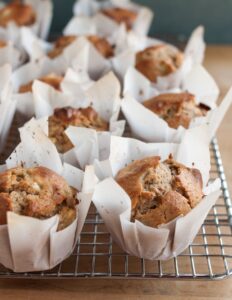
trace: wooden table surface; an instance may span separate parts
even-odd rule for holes
[[[112,280],[95,279],[55,280],[0,280],[0,300],[11,299],[19,300],[40,299],[46,300],[73,299],[102,299],[106,298],[107,300],[116,299],[174,299],[181,300],[196,299],[200,300],[207,299],[218,299],[223,300],[225,299],[232,300],[232,278],[220,281],[206,281],[152,280],[120,280],[116,279]],[[224,95],[232,83],[232,46],[211,46],[207,48],[205,64],[209,71],[215,78],[221,89],[221,95]],[[230,190],[232,193],[232,161],[231,157],[232,149],[232,121],[231,117],[232,111],[232,107],[227,114],[218,133],[219,144]]]

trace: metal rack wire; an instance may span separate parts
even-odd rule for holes
[[[105,278],[139,278],[200,279],[222,279],[232,275],[232,206],[216,138],[211,145],[211,157],[212,161],[211,176],[211,180],[220,177],[222,184],[222,195],[210,212],[206,219],[193,243],[179,256],[169,261],[149,261],[128,255],[121,250],[113,241],[104,224],[93,205],[91,206],[84,227],[77,245],[71,256],[65,261],[53,269],[45,272],[25,273],[14,273],[0,265],[0,278],[88,278],[104,277]]]

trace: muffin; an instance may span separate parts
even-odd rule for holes
[[[9,22],[13,22],[17,24],[19,26],[28,26],[34,24],[36,20],[36,15],[31,5],[25,4],[20,1],[11,1],[13,2],[6,5],[1,9],[0,10],[0,25],[1,27],[5,27],[7,26]]]
[[[55,89],[59,91],[60,90],[60,86],[61,82],[63,79],[63,77],[53,73],[52,73],[45,76],[38,78],[37,80],[41,81],[45,83],[46,83],[51,86]],[[20,86],[19,90],[19,94],[20,93],[32,92],[32,87],[34,80],[33,80],[28,83],[24,85]]]
[[[112,45],[104,38],[102,38],[98,36],[94,35],[89,35],[91,36],[87,36],[88,39],[95,47],[103,56],[103,57],[108,58],[113,56],[114,55],[114,51]]]
[[[54,43],[53,49],[47,54],[52,59],[62,54],[63,50],[68,46],[75,41],[77,37],[73,35],[69,35],[67,36],[62,36],[57,39]]]
[[[7,42],[2,40],[0,40],[0,48],[3,48],[7,46]]]
[[[137,17],[137,13],[134,11],[128,9],[116,7],[113,8],[105,9],[104,9],[100,12],[102,13],[106,16],[113,20],[117,23],[119,24],[124,23],[126,26],[127,30],[129,30],[132,28],[135,21]]]
[[[202,177],[199,170],[192,168],[188,168],[174,160],[171,156],[166,160],[161,162],[159,156],[154,156],[134,161],[119,172],[116,177],[116,180],[120,186],[124,189],[131,199],[132,208],[131,215],[131,221],[138,220],[147,226],[156,227],[169,222],[180,216],[184,216],[200,202],[203,197],[202,187],[203,189]]]
[[[186,92],[181,93],[172,93],[162,94],[144,102],[143,105],[166,121],[170,127],[176,129],[180,126],[182,126],[187,129],[189,127],[190,123],[194,118],[198,117],[202,117],[206,115],[209,109],[210,108],[202,104],[196,104],[195,96]]]
[[[106,121],[102,119],[92,107],[82,108],[76,109],[78,108],[67,107],[59,108],[55,109],[54,114],[49,117],[49,136],[52,141],[56,145],[57,149],[60,153],[64,153],[71,149],[73,146],[71,142],[67,136],[64,131],[70,126],[84,127],[94,129],[98,131],[106,131],[109,129],[109,125]]]
[[[90,35],[86,37],[101,54],[106,58],[112,57],[114,53],[113,48],[107,40],[98,36],[94,35]],[[52,59],[62,54],[63,50],[77,39],[78,37],[73,35],[70,35],[66,36],[62,36],[59,38],[57,40],[54,44],[54,48],[48,53],[48,56]]]
[[[18,167],[10,169],[0,174],[0,225],[7,224],[7,212],[10,211],[20,215],[27,216],[39,219],[46,219],[58,214],[59,218],[58,231],[63,229],[70,225],[76,218],[76,209],[75,207],[78,202],[76,195],[77,195],[77,190],[69,186],[67,182],[60,176],[51,170],[44,167],[38,166],[39,167],[28,168]]]
[[[156,82],[158,77],[166,76],[178,70],[182,64],[183,60],[183,53],[173,46],[163,44],[149,47],[144,50],[137,53],[136,56],[136,63],[135,68],[140,72],[152,82]]]

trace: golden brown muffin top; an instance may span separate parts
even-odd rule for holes
[[[209,109],[205,106],[200,104],[196,104],[195,96],[187,92],[181,93],[171,93],[161,94],[155,97],[144,102],[143,105],[150,110],[158,115],[167,122],[170,127],[175,129],[182,125],[185,129],[189,127],[190,123],[194,118],[199,117],[205,116]]]
[[[0,10],[0,26],[2,27],[6,27],[8,23],[13,21],[14,22],[19,26],[28,26],[34,24],[36,19],[36,15],[34,11],[33,10],[32,6],[25,4],[20,1],[12,1],[12,2],[6,5],[1,9]]]
[[[96,35],[88,35],[86,37],[101,54],[106,58],[112,57],[114,53],[113,48],[108,41],[104,38],[100,37]],[[54,44],[54,48],[48,53],[48,56],[53,59],[54,58],[62,54],[65,48],[74,42],[78,37],[79,36],[70,35],[66,35],[68,36],[62,36],[58,38]]]
[[[140,221],[146,225],[153,227],[158,227],[159,225],[167,223],[181,215],[185,215],[200,202],[203,196],[202,187],[203,186],[201,174],[199,170],[192,168],[188,168],[172,159],[171,157],[163,162],[160,161],[160,157],[154,156],[134,161],[117,173],[116,180],[118,183],[127,193],[131,197],[132,207],[131,218],[133,222],[135,219]]]
[[[71,149],[73,146],[71,142],[67,136],[64,131],[70,126],[85,127],[94,129],[98,131],[107,131],[109,128],[109,124],[99,116],[97,112],[91,107],[83,108],[78,108],[80,109],[69,107],[65,107],[63,108],[59,108],[55,109],[54,114],[49,117],[49,136],[57,148],[60,153],[64,153]]]
[[[7,46],[7,42],[2,40],[0,40],[0,48],[3,48]]]
[[[0,225],[7,223],[7,211],[11,211],[21,215],[28,216],[40,219],[45,219],[53,216],[59,213],[60,220],[58,230],[60,230],[71,224],[76,217],[76,211],[75,207],[77,203],[77,197],[76,199],[77,190],[69,186],[67,182],[62,177],[51,170],[41,166],[37,167],[29,168],[18,167],[10,169],[0,174]],[[68,213],[65,216],[64,212]]]
[[[166,76],[174,72],[179,69],[182,64],[183,60],[183,53],[174,47],[169,45],[161,44],[163,45],[158,45],[149,47],[144,50],[137,53],[136,56],[136,69],[139,71],[152,82],[156,82],[158,77]]]
[[[56,74],[52,73],[45,76],[41,77],[35,80],[43,81],[42,82],[46,83],[51,86],[55,89],[59,91],[60,91],[60,85],[63,79],[63,76],[60,76]],[[24,85],[20,86],[19,90],[19,94],[20,93],[32,92],[32,87],[34,80]]]
[[[112,19],[119,24],[121,23],[125,23],[127,30],[129,30],[132,28],[135,21],[137,17],[137,13],[134,11],[127,9],[124,8],[114,7],[115,8],[103,9],[101,12],[108,17]]]
[[[64,36],[60,36],[54,43],[54,48],[62,48],[62,49],[66,47],[72,43],[77,39],[77,36],[73,35],[66,35]]]
[[[71,44],[77,39],[77,36],[72,35],[68,35],[66,36],[62,36],[57,39],[54,43],[53,49],[50,51],[49,51],[47,55],[52,59],[56,58],[57,57],[62,54],[64,49]]]
[[[104,38],[100,37],[96,35],[91,35],[87,36],[88,39],[102,55],[103,56],[106,58],[112,57],[114,55],[114,51],[113,48],[108,41]]]

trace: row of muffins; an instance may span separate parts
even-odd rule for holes
[[[167,224],[180,216],[187,215],[204,197],[202,175],[198,169],[178,163],[171,156],[162,162],[159,156],[139,158],[121,169],[115,177],[116,181],[129,196],[131,200],[131,222],[138,220],[147,226],[158,228],[163,224]],[[75,209],[79,202],[76,189],[69,185],[61,176],[42,166],[30,168],[20,166],[7,170],[0,175],[0,215],[1,225],[7,224],[7,215],[9,211],[22,215],[44,220],[58,214],[60,222],[56,229],[61,231],[68,227],[78,216]],[[89,87],[83,90],[89,98],[89,88],[94,93],[99,93],[97,99],[99,106],[94,107],[91,100],[87,104],[70,106],[64,105],[60,107],[55,105],[53,100],[61,94],[64,99],[75,98],[75,92],[63,88],[62,83],[67,74],[57,74],[52,72],[20,84],[15,94],[23,96],[30,93],[33,99],[39,96],[44,97],[43,91],[47,89],[45,104],[51,104],[53,111],[47,117],[47,135],[60,154],[65,154],[76,147],[67,134],[67,130],[71,127],[86,128],[100,133],[104,133],[110,130],[111,125],[101,112],[102,108],[100,103],[104,86],[99,87],[100,78],[96,83],[89,79]],[[204,117],[211,108],[206,105],[198,102],[190,92],[181,90],[181,84],[176,85],[177,91],[160,92],[155,96],[143,102],[144,107],[166,122],[170,128],[176,129],[180,127],[188,129],[192,120],[198,117]],[[135,70],[155,86],[155,94],[157,94],[157,86],[155,85],[160,78],[175,74],[184,65],[184,54],[173,46],[164,43],[147,47],[143,50],[136,52]],[[128,36],[134,36],[134,32],[129,31],[133,28],[137,13],[128,9],[112,6],[108,9],[104,8],[99,12],[119,23],[125,23],[122,28],[126,29]],[[66,48],[79,40],[76,36],[62,36],[55,41],[50,50],[46,52],[47,60],[53,60],[63,54]],[[94,35],[87,35],[87,39],[104,58],[109,59],[114,55],[114,45],[111,45],[106,37]],[[25,5],[20,2],[9,5],[8,8],[20,7]],[[120,88],[117,92],[115,103],[121,98]],[[112,90],[105,86],[110,101]],[[75,85],[81,87],[82,82]],[[112,114],[120,112],[112,110]],[[29,25],[20,23],[15,22],[19,25]],[[77,3],[76,10],[80,11]],[[74,66],[73,71],[78,74]],[[19,99],[16,106],[20,106]],[[152,129],[159,131],[159,127]],[[72,63],[67,67],[73,67]]]
[[[198,107],[195,103],[194,98],[191,94],[183,93],[179,95],[175,94],[164,94],[154,98],[145,102],[144,105],[167,121],[170,127],[176,128],[181,125],[187,128],[192,118],[196,116],[201,116],[205,114],[206,109]],[[70,142],[65,135],[64,131],[69,125],[90,127],[104,131],[108,129],[106,122],[97,116],[96,112],[92,108],[82,109],[75,109],[68,107],[66,108],[56,109],[54,115],[50,117],[49,127],[50,131],[49,135],[53,140],[62,153],[66,151],[71,147]],[[139,52],[136,57],[136,68],[148,78],[152,81],[156,81],[156,77],[166,75],[172,73],[181,65],[182,59],[182,53],[169,46],[163,45],[161,46],[155,46],[147,48],[143,51]],[[126,10],[115,8],[116,9],[104,10],[103,13],[112,18],[118,22],[125,21],[127,29],[131,29],[129,25],[135,19],[135,15]],[[72,36],[60,37],[55,43],[53,50],[47,54],[52,58],[60,54],[64,48],[74,41],[75,37]],[[100,52],[106,57],[105,53],[109,52],[112,54],[112,49],[105,39],[98,40],[92,35],[89,39]],[[58,90],[62,78],[53,74],[38,79],[51,85]],[[18,89],[20,93],[31,91],[32,81]],[[15,4],[8,9],[16,10],[21,8],[19,3]],[[17,25],[29,25],[25,23],[23,24],[16,21]],[[148,73],[153,72],[153,75]],[[60,143],[57,141],[60,139]]]

